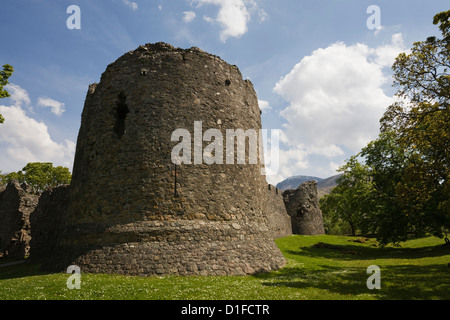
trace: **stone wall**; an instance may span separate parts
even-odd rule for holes
[[[38,202],[39,196],[32,194],[26,185],[21,185],[16,181],[8,184],[6,188],[0,194],[0,257],[5,258],[21,259],[28,256],[30,248],[30,215],[34,210]]]
[[[66,219],[67,209],[69,198],[69,185],[64,185],[44,191],[40,196],[38,204],[33,212],[30,216],[31,233],[30,250],[30,255],[29,260],[38,263],[46,261],[52,254],[57,242],[58,237],[62,231],[63,221]]]
[[[267,198],[268,200],[266,210],[270,228],[274,233],[274,237],[278,238],[287,236],[292,235],[292,226],[291,217],[287,213],[286,208],[281,190],[272,185],[269,184],[267,188]]]
[[[267,203],[267,184],[261,172],[263,163],[249,164],[247,151],[246,164],[182,164],[175,167],[171,158],[171,151],[180,141],[172,142],[172,133],[177,129],[184,129],[191,133],[192,161],[195,150],[207,147],[212,142],[195,143],[194,121],[202,121],[201,136],[207,129],[218,129],[225,138],[227,129],[261,130],[261,119],[256,94],[250,81],[244,80],[238,68],[197,48],[183,50],[163,43],[148,44],[126,54],[108,66],[99,83],[89,87],[82,116],[75,157],[67,218],[53,258],[48,261],[47,267],[62,270],[71,264],[79,265],[84,272],[97,272],[147,275],[156,274],[246,274],[277,269],[284,265],[285,259],[275,244],[265,210]]]
[[[292,217],[292,226],[293,234],[306,235],[313,235],[324,234],[323,220],[322,213],[319,207],[317,191],[317,185],[316,181],[310,181],[302,184],[295,190],[287,190],[282,193],[286,204],[287,213]]]

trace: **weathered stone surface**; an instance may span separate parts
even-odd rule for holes
[[[5,258],[24,258],[29,254],[30,246],[30,216],[37,204],[39,196],[32,194],[30,189],[25,185],[21,185],[16,181],[12,181],[0,194],[0,257]]]
[[[282,193],[285,201],[287,212],[292,217],[292,230],[294,234],[307,235],[311,235],[324,234],[323,220],[322,213],[319,207],[317,192],[317,185],[316,181],[310,181],[302,184],[295,190],[287,190]]]
[[[285,260],[273,240],[273,233],[269,226],[266,210],[268,203],[265,177],[261,173],[262,163],[250,164],[240,164],[182,164],[175,167],[171,159],[172,148],[179,143],[170,141],[175,129],[188,129],[194,141],[194,121],[202,121],[202,133],[209,129],[218,129],[225,138],[227,129],[261,130],[261,119],[256,94],[250,81],[243,79],[237,67],[230,65],[218,57],[195,48],[184,50],[163,43],[148,44],[126,54],[108,66],[99,83],[91,85],[87,94],[77,144],[67,217],[52,258],[45,263],[48,268],[63,270],[73,263],[80,266],[84,272],[116,273],[145,275],[160,274],[245,274],[276,269],[284,265]],[[204,148],[212,142],[202,142]]]
[[[56,245],[58,237],[62,230],[63,222],[66,217],[67,209],[69,198],[69,185],[64,185],[44,191],[40,196],[38,204],[30,216],[31,233],[30,250],[30,254],[29,261],[38,262],[46,261],[47,258],[52,255],[52,252]]]
[[[271,230],[273,231],[275,238],[285,237],[291,235],[292,235],[292,226],[291,217],[287,213],[286,208],[281,190],[272,185],[269,184],[267,190],[267,203],[266,212]]]

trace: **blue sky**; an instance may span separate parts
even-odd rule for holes
[[[415,41],[421,41],[432,35],[439,36],[439,30],[431,22],[435,14],[449,9],[448,0],[409,1],[399,0],[392,1],[330,0],[312,1],[276,0],[86,0],[82,1],[18,0],[2,2],[1,11],[2,44],[0,48],[0,65],[11,64],[15,70],[8,87],[13,97],[0,100],[0,112],[7,119],[0,127],[0,169],[3,173],[20,170],[27,162],[48,161],[71,168],[84,100],[89,84],[99,81],[108,64],[142,44],[163,41],[182,48],[198,47],[238,66],[245,78],[249,78],[254,85],[262,110],[263,129],[281,129],[280,169],[266,179],[274,184],[292,175],[312,175],[324,178],[336,174],[336,168],[378,134],[378,122],[385,108],[394,101],[390,68],[396,55],[409,49]],[[71,14],[65,11],[71,5],[76,5],[81,9],[80,29],[68,29],[66,23]],[[380,7],[380,29],[368,29],[367,20],[372,16],[366,10],[371,4]]]

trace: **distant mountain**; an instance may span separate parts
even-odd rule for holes
[[[325,195],[330,193],[333,188],[337,186],[337,181],[342,175],[343,174],[339,174],[322,180],[317,184],[318,188],[318,197],[319,199],[323,197]]]
[[[296,176],[288,178],[285,180],[281,182],[276,185],[277,188],[283,190],[296,189],[303,183],[309,181],[316,180],[318,183],[324,179],[316,177],[310,176],[304,176],[300,175],[302,176]]]
[[[288,178],[282,182],[278,183],[276,187],[282,190],[282,191],[290,189],[296,189],[303,183],[308,181],[317,180],[318,195],[319,199],[326,194],[330,193],[333,188],[337,185],[337,179],[343,175],[339,174],[334,176],[324,179],[318,177],[310,176],[296,176]]]
[[[325,188],[334,187],[337,185],[337,181],[342,175],[343,174],[339,174],[325,179],[323,179],[320,181],[318,181],[317,186],[319,188]]]

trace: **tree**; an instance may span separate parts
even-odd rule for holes
[[[392,139],[398,147],[403,150],[405,157],[402,170],[396,172],[401,175],[393,187],[401,215],[407,217],[408,232],[419,234],[429,232],[437,236],[442,236],[447,233],[450,227],[450,180],[449,164],[450,160],[450,132],[449,128],[450,118],[449,106],[450,102],[450,10],[435,15],[433,23],[438,24],[443,36],[441,40],[431,36],[425,41],[414,43],[410,54],[403,53],[398,56],[392,68],[394,72],[394,85],[398,88],[397,95],[405,100],[400,103],[396,103],[389,107],[381,120],[381,132],[392,135]],[[368,156],[372,152],[369,147],[366,153]]]
[[[41,192],[51,187],[54,187],[62,185],[69,184],[71,179],[71,175],[69,169],[61,166],[53,167],[52,163],[41,163],[38,162],[34,163],[29,163],[20,171],[11,173],[6,176],[6,182],[10,182],[16,179],[20,183],[26,183],[31,186],[34,192]]]
[[[0,71],[0,98],[10,97],[9,93],[3,88],[9,83],[8,79],[12,74],[14,70],[12,66],[7,64],[3,65],[3,71]],[[4,118],[0,113],[0,123],[4,123]]]
[[[374,209],[369,211],[369,217],[366,221],[365,231],[377,235],[377,240],[383,245],[390,243],[397,243],[407,239],[411,223],[407,213],[403,212],[401,207],[400,194],[397,193],[397,186],[403,178],[405,168],[408,166],[408,156],[407,152],[402,146],[397,143],[394,132],[382,132],[376,140],[371,142],[361,151],[360,155],[365,158],[365,163],[371,170],[370,174],[373,186],[372,201],[375,204]]]
[[[352,236],[355,236],[358,230],[366,231],[368,223],[364,221],[369,217],[368,213],[376,208],[373,201],[373,197],[374,189],[371,180],[371,171],[369,167],[361,163],[357,160],[357,156],[353,156],[337,171],[345,173],[338,179],[338,185],[327,195],[320,199],[320,207],[324,215],[325,221],[329,220],[330,224],[335,225],[343,222],[349,225]]]

